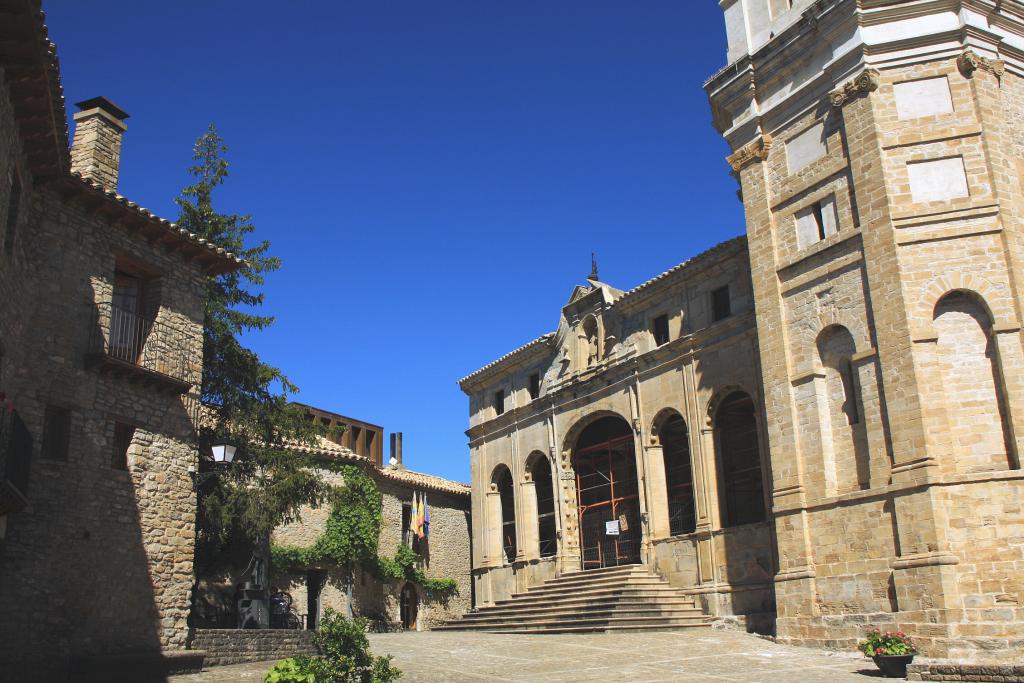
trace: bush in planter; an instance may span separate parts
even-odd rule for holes
[[[861,643],[859,647],[866,656],[871,657],[885,677],[902,678],[906,677],[907,665],[913,660],[916,650],[910,638],[901,631],[881,633],[878,629],[874,629],[867,634],[867,640]]]
[[[903,631],[889,632],[882,633],[878,628],[868,631],[867,640],[859,644],[859,648],[867,657],[886,656],[902,656],[915,654],[916,650],[910,638]]]
[[[295,657],[278,662],[265,676],[265,683],[391,683],[401,676],[401,671],[391,666],[391,657],[375,657],[370,653],[366,630],[367,620],[363,618],[349,620],[328,607],[325,611],[313,640],[320,654],[318,657]]]

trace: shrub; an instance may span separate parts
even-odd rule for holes
[[[859,648],[866,656],[871,657],[883,655],[905,655],[914,654],[916,650],[910,638],[903,631],[887,632],[883,633],[877,628],[868,632],[866,641],[860,643]]]
[[[328,607],[324,613],[313,639],[320,656],[316,657],[294,657],[279,662],[265,675],[265,683],[391,683],[400,677],[401,671],[391,666],[391,657],[376,657],[370,653],[366,630],[367,620],[362,618],[349,620]]]
[[[311,657],[293,657],[278,662],[267,672],[264,679],[265,683],[318,683],[310,664]]]

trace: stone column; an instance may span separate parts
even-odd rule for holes
[[[524,480],[520,485],[520,506],[522,510],[521,518],[523,527],[518,533],[522,546],[518,548],[517,559],[530,560],[539,560],[538,517],[536,487],[531,474],[528,470],[524,475]]]
[[[651,541],[667,538],[671,535],[668,506],[667,485],[664,462],[663,446],[657,442],[657,437],[651,436],[649,445],[644,448],[648,488],[647,510],[649,517],[649,536]]]
[[[559,554],[562,571],[577,571],[582,569],[582,560],[579,542],[579,520],[576,496],[576,482],[575,473],[571,465],[571,450],[566,450],[561,453],[560,464],[558,472],[558,493],[562,502],[562,524],[563,530],[561,542],[559,548]]]

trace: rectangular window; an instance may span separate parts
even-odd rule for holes
[[[494,393],[494,407],[497,415],[502,415],[505,411],[505,398],[503,390],[499,390]]]
[[[831,195],[796,213],[798,245],[802,248],[822,240],[838,232],[835,198]]]
[[[22,190],[19,176],[16,170],[13,170],[11,175],[4,241],[4,252],[11,255],[14,247],[19,216]]]
[[[53,460],[67,460],[70,439],[71,413],[69,409],[57,406],[47,405],[45,410],[42,449],[41,457]]]
[[[419,552],[419,539],[412,529],[412,507],[411,503],[402,503],[402,542],[409,547],[415,552]]]
[[[537,399],[540,395],[540,373],[532,373],[529,378],[529,386],[528,388],[530,399],[533,400]]]
[[[350,442],[349,449],[360,455],[363,455],[362,446],[363,445],[362,438],[362,429],[357,426],[352,426],[350,432]]]
[[[669,318],[667,314],[662,314],[653,319],[652,329],[656,345],[659,346],[666,344],[670,340],[669,323]]]
[[[731,307],[729,285],[724,286],[716,289],[711,292],[712,315],[712,322],[716,322],[730,316],[731,314]]]
[[[114,440],[111,464],[112,469],[123,470],[128,470],[128,452],[131,446],[134,436],[136,430],[135,426],[119,422],[115,422],[114,427]]]

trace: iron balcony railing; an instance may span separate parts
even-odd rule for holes
[[[88,356],[108,368],[123,370],[140,378],[162,383],[182,393],[198,383],[201,361],[193,341],[180,330],[155,319],[126,310],[109,303],[96,304],[92,323]]]

